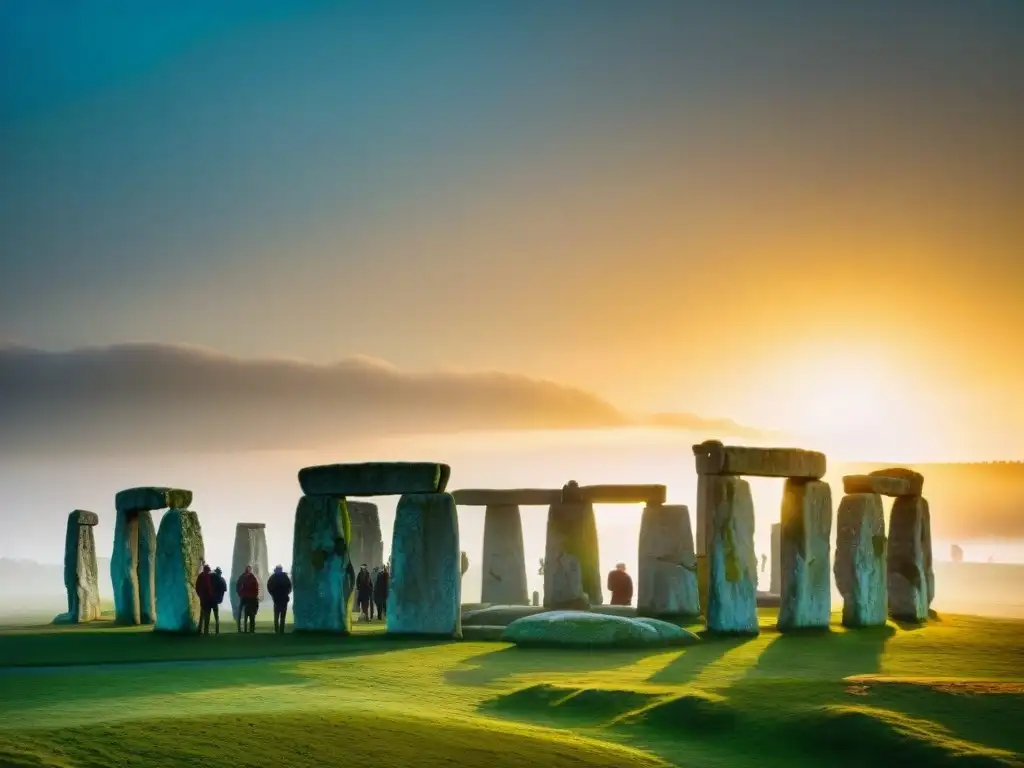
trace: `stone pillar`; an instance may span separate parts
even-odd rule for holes
[[[114,540],[110,565],[115,607],[115,621],[124,624],[152,624],[156,617],[155,589],[156,531],[150,510],[118,510],[116,514]]]
[[[780,523],[774,523],[771,527],[770,554],[770,564],[771,570],[769,592],[776,595],[781,594],[781,573],[782,569],[781,550],[781,535],[782,527]]]
[[[532,594],[532,607],[539,607],[540,603],[540,597],[538,591],[534,591]]]
[[[67,593],[68,609],[67,613],[57,617],[56,623],[84,623],[100,619],[101,614],[98,587],[98,570],[93,529],[99,522],[97,514],[82,510],[75,510],[69,514],[67,522],[64,559],[64,580]]]
[[[927,620],[929,589],[928,572],[929,560],[926,556],[926,539],[930,539],[930,517],[927,501],[921,497],[900,497],[894,501],[891,513],[887,557],[888,606],[890,617],[900,620],[919,622]]]
[[[247,566],[251,566],[260,584],[259,600],[264,600],[266,596],[266,582],[270,575],[270,570],[265,530],[265,523],[238,523],[236,527],[230,576],[228,583],[229,598],[233,616],[238,622],[241,603],[235,586]]]
[[[603,601],[598,549],[598,540],[593,505],[585,502],[562,502],[549,506],[544,573],[544,607],[556,609],[580,609],[592,605],[600,605]]]
[[[832,522],[831,490],[829,484],[822,481],[787,479],[784,486],[781,519],[781,599],[778,623],[779,631],[829,627],[831,613],[831,569],[830,554]]]
[[[643,511],[639,539],[637,607],[638,615],[658,617],[693,616],[700,614],[697,577],[697,567],[689,511],[685,505],[647,505]]]
[[[382,535],[378,508],[375,503],[359,501],[346,501],[351,525],[351,559],[354,568],[358,568],[361,564],[365,563],[370,571],[384,564]]]
[[[186,633],[197,631],[201,606],[194,586],[205,557],[203,537],[197,513],[189,510],[170,509],[162,517],[157,535],[157,547],[155,567],[156,603],[156,619],[154,629],[158,631]]]
[[[351,631],[351,616],[355,578],[348,545],[351,529],[345,498],[335,496],[307,496],[300,497],[295,514],[291,576],[293,586],[292,605],[294,631],[332,632],[348,635]]]
[[[837,536],[834,572],[837,586],[843,597],[842,625],[851,628],[884,626],[887,618],[886,547],[884,512],[881,496],[874,493],[857,493],[844,496],[840,503],[837,518]]]
[[[929,611],[935,596],[935,579],[933,565],[933,554],[930,521],[930,509],[926,500],[922,499],[923,505],[922,528],[922,544],[924,552],[925,569],[927,588],[927,602]]]
[[[485,508],[482,574],[481,602],[498,605],[529,605],[521,516],[519,505],[504,504],[499,505],[489,505]]]
[[[461,638],[461,556],[457,510],[453,497],[447,493],[413,493],[402,495],[396,511],[392,548],[393,571],[387,610],[387,633]]]
[[[715,633],[753,635],[759,634],[756,595],[756,580],[757,560],[754,548],[754,509],[749,483],[740,477],[708,475],[705,479],[705,500],[707,513],[708,575],[707,629]]]
[[[707,495],[708,484],[707,475],[697,474],[697,491],[695,553],[697,569],[699,604],[706,614],[708,603],[708,590],[709,576],[708,547],[709,527],[708,523],[709,507]]]

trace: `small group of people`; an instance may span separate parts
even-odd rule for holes
[[[198,632],[209,635],[211,615],[214,620],[215,634],[220,634],[219,610],[228,589],[221,567],[211,570],[210,564],[204,564],[195,584],[195,591],[200,601],[200,615]],[[236,619],[238,633],[254,633],[256,616],[260,606],[260,583],[251,566],[246,566],[235,585],[235,591],[239,598],[239,607]],[[292,587],[291,580],[279,564],[268,580],[266,588],[273,601],[275,633],[283,633]]]
[[[360,614],[360,620],[371,622],[374,618],[374,611],[376,608],[376,618],[380,620],[386,618],[386,612],[390,581],[390,572],[387,564],[375,567],[370,571],[365,563],[361,565],[356,578],[356,591],[357,603]]]

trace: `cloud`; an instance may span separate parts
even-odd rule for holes
[[[70,452],[127,453],[187,450],[198,444],[207,450],[310,448],[356,436],[484,430],[573,429],[654,425],[678,429],[724,431],[730,434],[758,434],[731,421],[680,414],[630,416],[591,392],[548,381],[498,371],[411,373],[374,358],[354,357],[326,366],[285,359],[239,359],[205,348],[185,345],[129,344],[51,352],[10,344],[0,347],[0,452]]]

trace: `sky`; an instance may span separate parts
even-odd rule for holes
[[[362,4],[335,2],[8,2],[0,13],[0,339],[53,354],[117,344],[198,345],[230,360],[299,361],[327,370],[336,361],[373,359],[413,377],[496,371],[565,386],[629,414],[682,413],[773,431],[856,460],[885,448],[908,458],[1024,458],[1024,349],[1018,340],[1024,312],[1024,5],[1012,2],[644,2]],[[56,417],[38,427],[60,438]],[[24,401],[7,400],[6,422]]]

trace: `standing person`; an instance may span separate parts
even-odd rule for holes
[[[245,627],[245,632],[254,633],[255,629],[255,619],[259,605],[259,594],[260,584],[251,567],[247,565],[244,572],[239,578],[236,584],[236,591],[240,599],[238,623],[238,632],[242,632],[243,620]]]
[[[386,563],[378,572],[373,588],[373,595],[379,620],[386,618],[386,605],[389,589],[389,572]]]
[[[633,583],[631,578],[626,571],[626,567],[624,563],[618,563],[613,571],[609,573],[607,581],[607,588],[611,593],[610,605],[627,606],[631,604],[633,593]]]
[[[209,564],[204,564],[201,571],[198,576],[195,585],[195,591],[198,597],[200,605],[200,613],[198,630],[199,634],[209,634],[209,627],[210,615],[213,604],[213,595],[212,576]]]
[[[284,633],[286,616],[292,588],[291,578],[283,571],[282,565],[277,565],[273,573],[267,581],[267,591],[271,596],[273,603],[275,633]]]
[[[215,622],[215,634],[219,635],[219,608],[223,601],[228,588],[226,581],[223,576],[222,568],[218,567],[214,571],[211,578],[211,590],[212,594],[211,607],[212,614]],[[208,624],[209,616],[206,620]]]
[[[357,575],[356,582],[357,599],[362,621],[363,620],[369,621],[369,607],[373,591],[373,585],[371,577],[365,563],[360,566],[360,570]]]
[[[376,604],[376,590],[377,578],[381,567],[376,566],[370,571],[371,589],[372,596],[368,606],[369,612],[369,617],[371,621],[374,619]],[[378,610],[377,615],[378,620],[380,615]]]

